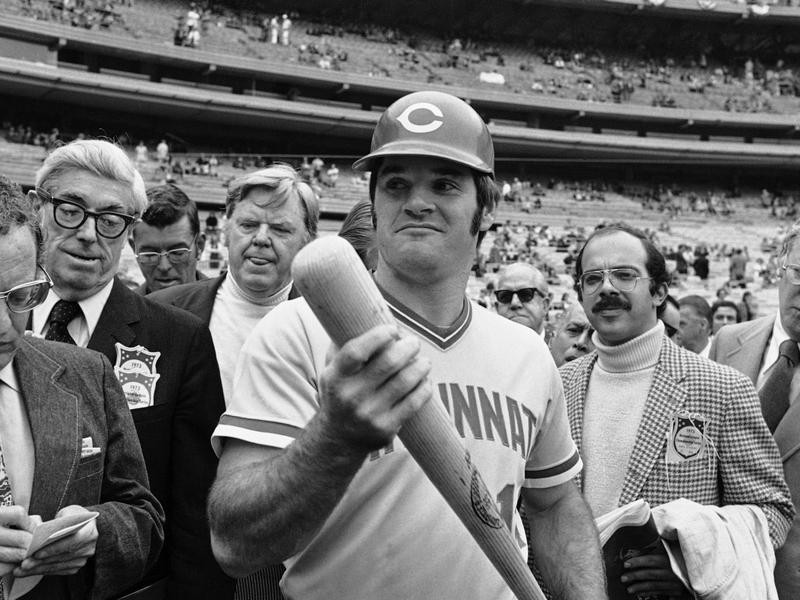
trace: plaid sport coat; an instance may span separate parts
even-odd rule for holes
[[[712,362],[677,346],[664,335],[660,355],[655,370],[621,492],[620,506],[640,498],[655,506],[680,498],[686,498],[701,504],[721,506],[736,504],[754,504],[762,508],[768,521],[772,542],[777,547],[783,543],[793,518],[794,510],[783,474],[777,447],[761,415],[758,397],[751,381],[736,370]],[[560,367],[573,440],[581,451],[585,399],[591,374],[597,360],[597,351]],[[705,423],[706,446],[701,458],[666,464],[666,450],[672,423],[677,414],[686,412]]]

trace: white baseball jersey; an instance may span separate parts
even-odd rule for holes
[[[434,400],[443,404],[524,554],[528,554],[521,520],[515,508],[522,487],[549,487],[568,481],[579,472],[582,464],[569,432],[560,377],[543,340],[531,330],[511,322],[467,301],[457,322],[446,330],[432,325],[394,299],[386,297],[403,333],[419,336],[423,353],[431,359]],[[397,438],[390,445],[370,455],[317,536],[301,552],[286,561],[287,570],[281,585],[287,598],[303,600],[341,598],[355,600],[456,598],[513,599],[511,592],[466,529]],[[304,299],[283,302],[261,321],[244,345],[235,376],[233,398],[211,439],[219,454],[223,437],[279,448],[288,447],[318,410],[318,382],[331,342]]]

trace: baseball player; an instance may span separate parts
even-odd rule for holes
[[[208,505],[216,558],[230,575],[241,576],[281,560],[287,569],[280,585],[286,597],[307,599],[512,598],[511,591],[398,439],[399,428],[426,402],[442,402],[525,556],[528,551],[517,506],[522,497],[532,530],[532,550],[550,588],[562,598],[606,598],[598,541],[590,514],[573,481],[582,464],[569,434],[560,378],[544,342],[531,330],[496,315],[468,301],[465,291],[479,233],[491,227],[498,193],[493,180],[494,151],[489,131],[479,115],[463,101],[440,92],[417,92],[399,99],[384,112],[373,135],[371,153],[354,163],[354,169],[371,171],[369,191],[374,213],[378,256],[374,279],[396,317],[397,325],[377,327],[337,349],[302,298],[280,305],[258,325],[243,347],[235,377],[233,399],[212,438],[221,463]]]

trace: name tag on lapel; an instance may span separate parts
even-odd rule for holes
[[[156,368],[156,364],[161,354],[160,352],[151,352],[142,346],[128,347],[116,342],[116,359],[114,371],[121,385],[126,397],[130,410],[148,407],[153,405],[157,382],[160,377]]]
[[[683,412],[673,415],[667,437],[666,464],[672,464],[696,460],[706,456],[708,440],[706,431],[707,421],[702,415]]]

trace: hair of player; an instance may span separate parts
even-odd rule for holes
[[[290,165],[283,163],[273,163],[266,168],[241,176],[230,183],[226,200],[226,216],[230,218],[236,205],[247,197],[249,193],[255,189],[260,188],[270,192],[270,200],[265,204],[281,206],[291,199],[298,200],[304,212],[304,223],[309,240],[316,238],[319,219],[319,202],[316,194],[308,183],[302,180],[298,172]]]
[[[99,177],[117,182],[129,187],[131,191],[135,216],[140,216],[147,206],[147,199],[144,181],[131,160],[122,148],[115,144],[105,140],[76,140],[52,150],[36,173],[35,184],[51,194],[54,182],[73,171],[87,171]]]

